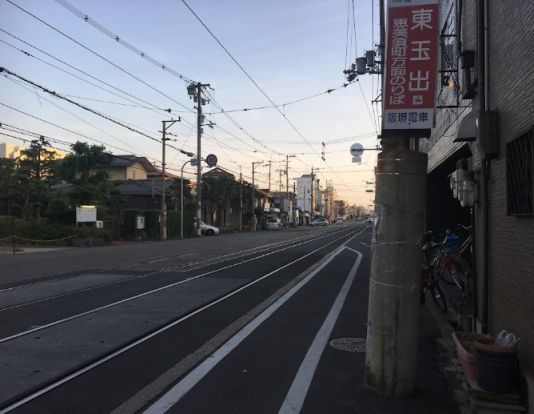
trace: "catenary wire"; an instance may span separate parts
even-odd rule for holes
[[[92,49],[78,41],[71,36],[63,32],[27,10],[15,3],[11,0],[4,0],[25,13],[48,27],[81,47],[92,54],[98,57],[112,66],[136,80],[154,91],[165,97],[178,105],[191,112],[194,111],[188,107],[155,87],[137,76],[131,73],[119,65],[118,65]]]

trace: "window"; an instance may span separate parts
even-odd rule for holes
[[[534,134],[532,129],[527,133],[507,144],[506,152],[507,188],[507,202],[509,215],[527,215],[534,214]]]

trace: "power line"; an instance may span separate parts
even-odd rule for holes
[[[228,113],[241,112],[247,112],[268,109],[282,108],[318,97],[324,95],[329,94],[340,89],[345,88],[354,83],[354,81],[346,83],[344,83],[338,87],[329,89],[325,91],[290,101],[275,106],[271,105],[262,106],[246,108],[238,109],[225,110],[224,112]],[[205,114],[213,115],[223,113],[221,112],[209,112]]]
[[[297,134],[312,150],[316,155],[322,158],[320,153],[316,151],[309,141],[300,131],[279,108],[270,97],[259,85],[237,60],[222,43],[202,20],[189,5],[185,0],[181,0],[182,2],[189,10],[199,22],[208,32],[213,38],[221,47],[232,60],[253,84],[280,114],[283,118]],[[327,162],[325,162],[329,169],[332,169]],[[343,180],[338,175],[338,179],[343,182]]]
[[[158,139],[146,134],[119,121],[114,119],[107,115],[101,113],[95,110],[70,99],[54,91],[52,91],[41,85],[23,77],[3,67],[0,67],[0,73],[4,72],[8,75],[13,76],[34,87],[39,89],[46,93],[68,102],[84,110],[94,114],[129,130],[159,143]]]
[[[65,0],[54,0],[60,5],[86,22],[104,34],[129,50],[133,52],[154,65],[180,79],[188,83],[195,83],[195,82],[166,65],[160,62],[112,32],[108,29],[88,16],[88,15],[76,8]]]
[[[151,58],[139,49],[136,47],[125,41],[100,24],[90,18],[84,13],[63,0],[55,0],[61,5],[85,21],[89,23],[98,30],[105,34],[109,37],[119,42],[133,52],[138,54],[155,64],[163,68],[167,68],[169,73],[175,74],[181,79],[191,82],[193,82],[184,76],[178,73],[174,70],[158,62]],[[254,137],[241,127],[234,119],[229,116],[223,108],[219,104],[218,108],[228,119],[246,135],[258,144],[269,151],[276,153],[277,152],[269,148]],[[57,30],[40,19],[32,15],[34,17],[55,30]],[[328,90],[322,94],[332,92],[332,90]],[[71,39],[83,47],[80,43],[72,39]],[[212,96],[212,102],[216,103]],[[309,97],[303,99],[311,99]],[[303,100],[302,98],[296,101]],[[109,63],[109,61],[104,58]],[[278,153],[280,155],[284,154]],[[25,10],[19,7],[20,9]]]
[[[74,143],[46,135],[34,132],[21,128],[4,123],[0,123],[0,129],[5,129],[9,131],[34,138],[38,138],[41,137],[46,138],[47,141],[67,146],[70,148],[62,149],[72,154],[71,147]],[[31,142],[32,140],[27,139],[8,134],[0,131],[0,135],[6,136],[26,142]],[[119,155],[113,154],[113,157],[117,159],[121,159],[129,161],[132,159],[123,155]],[[142,155],[150,161],[151,161],[155,164],[161,162],[153,157]],[[174,171],[181,171],[178,169],[174,169],[169,167],[168,169]],[[130,155],[141,158],[140,156],[134,153]],[[102,143],[105,148],[106,144]],[[92,138],[87,138],[92,140]],[[177,168],[179,166],[174,166]]]
[[[37,20],[51,29],[65,37],[92,54],[98,57],[122,72],[133,78],[139,82],[172,101],[189,111],[193,112],[192,110],[180,102],[138,77],[134,75],[122,67],[116,64],[102,55],[63,32],[52,25],[43,20],[22,7],[16,4],[11,0],[5,0],[10,4]]]
[[[41,96],[35,91],[38,98],[42,99],[47,102],[65,112],[77,119],[85,123],[95,129],[116,140],[122,144],[135,150],[141,152],[129,144],[125,142],[103,129],[98,127],[78,116],[72,112],[66,109],[46,98]],[[20,82],[14,79],[12,79],[6,76],[6,78],[31,93],[35,92]]]
[[[169,108],[165,109],[159,107],[113,85],[73,65],[56,57],[42,49],[24,40],[5,30],[0,28],[0,31],[22,43],[52,59],[92,79],[121,93],[147,105],[146,109],[149,109],[155,112],[158,111],[169,113],[174,112],[180,112]],[[107,92],[113,95],[129,102],[136,103],[135,101],[108,90],[55,65],[40,58],[3,40],[0,40],[3,43],[19,51],[27,57],[31,57],[41,62],[73,77]]]

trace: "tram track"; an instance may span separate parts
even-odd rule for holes
[[[55,376],[39,386],[38,390],[33,387],[30,395],[23,396],[19,395],[1,403],[0,407],[4,407],[0,413],[8,412],[73,379],[96,367],[101,365],[113,358],[122,354],[136,346],[164,332],[214,306],[238,294],[277,273],[293,265],[330,246],[366,229],[364,228],[354,228],[347,230],[345,229],[327,234],[311,240],[318,240],[330,235],[335,236],[333,240],[327,242],[294,260],[284,264],[269,272],[253,279],[220,296],[215,298],[164,324],[111,349],[106,353],[77,365],[67,372],[63,372],[60,376]],[[52,325],[26,332],[0,341],[5,343],[27,334],[45,330],[52,327]],[[193,277],[197,279],[221,270],[216,269]],[[53,326],[81,317],[81,314],[66,320],[56,322]],[[239,265],[239,262],[225,267],[226,269]],[[101,309],[90,311],[94,313]],[[147,295],[155,292],[146,292]]]

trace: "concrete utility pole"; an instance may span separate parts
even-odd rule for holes
[[[286,184],[287,198],[289,201],[289,176],[288,172],[289,168],[289,158],[293,158],[297,156],[295,155],[286,155],[286,167],[285,171],[286,177]]]
[[[183,223],[184,204],[183,199],[184,201],[183,186],[183,174],[184,168],[187,164],[191,162],[191,160],[188,160],[182,165],[180,179],[181,177],[181,187],[180,208],[180,215],[181,219],[180,234],[180,238],[183,239]]]
[[[189,96],[192,96],[197,105],[196,104],[197,114],[197,179],[196,188],[197,192],[196,221],[196,233],[199,238],[201,235],[201,230],[200,226],[202,210],[202,185],[201,181],[202,177],[201,175],[202,157],[201,148],[202,126],[204,117],[202,113],[202,106],[208,102],[207,100],[202,98],[202,88],[211,86],[208,84],[203,84],[199,82],[197,83],[191,83],[187,88]]]
[[[255,207],[255,195],[254,197],[255,189],[255,166],[256,164],[260,165],[264,162],[259,161],[257,162],[252,162],[252,185],[251,206],[252,218],[251,227],[251,231],[254,232],[256,231],[256,226]]]
[[[296,227],[297,223],[296,221],[296,217],[297,205],[296,207],[297,201],[296,186],[296,182],[294,182],[293,189],[293,221]]]
[[[311,179],[310,198],[310,203],[311,219],[313,222],[314,216],[314,202],[313,198],[314,188],[314,168],[312,165],[311,172]],[[317,168],[316,171],[318,170]]]
[[[241,166],[239,166],[240,170],[240,176],[239,180],[240,184],[240,209],[239,213],[240,217],[239,222],[239,232],[242,232],[243,212],[243,181],[242,177]]]
[[[272,161],[269,161],[268,163],[269,167],[268,180],[268,192],[270,195],[271,189],[271,171]]]
[[[427,154],[409,151],[409,141],[402,133],[395,137],[389,137],[384,141],[384,149],[378,156],[376,171],[376,211],[379,221],[375,224],[371,264],[371,274],[369,292],[366,368],[366,383],[370,388],[389,396],[406,396],[414,393],[416,388],[417,349],[418,339],[421,254],[418,242],[424,231],[426,192]]]
[[[166,175],[165,171],[166,161],[166,142],[169,138],[166,138],[166,133],[167,129],[180,120],[172,120],[168,121],[162,121],[162,184],[161,193],[160,224],[160,240],[167,240],[167,219],[166,196]]]

